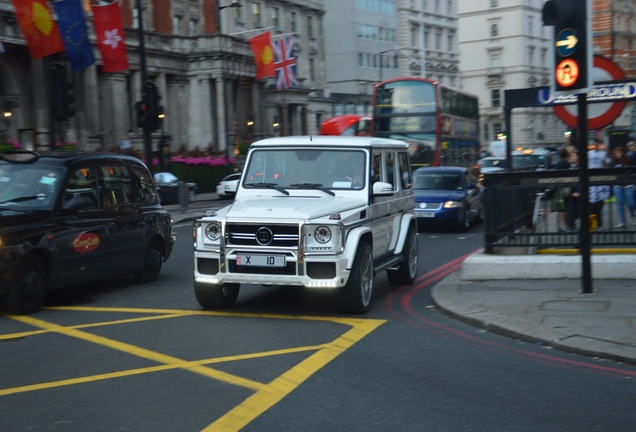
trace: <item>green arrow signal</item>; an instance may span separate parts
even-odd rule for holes
[[[556,42],[556,46],[559,47],[565,46],[567,50],[568,49],[572,49],[577,45],[578,41],[578,40],[575,35],[568,35],[566,39],[564,40],[560,40]]]

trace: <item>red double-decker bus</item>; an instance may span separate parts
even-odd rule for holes
[[[424,166],[454,165],[471,167],[476,165],[480,155],[479,128],[479,104],[476,96],[429,79],[414,77],[402,77],[383,81],[375,86],[373,101],[372,135],[403,140],[410,144],[411,165],[415,167]]]

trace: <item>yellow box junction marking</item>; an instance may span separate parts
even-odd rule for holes
[[[37,328],[37,330],[6,334],[0,334],[0,340],[7,340],[49,333],[56,333],[93,343],[159,363],[159,365],[17,387],[0,389],[0,396],[123,377],[176,369],[184,369],[213,379],[253,390],[254,394],[209,425],[204,431],[238,431],[281,400],[319,370],[385,322],[385,320],[311,316],[290,316],[274,314],[259,314],[161,309],[77,307],[53,307],[48,309],[53,310],[147,314],[152,315],[133,318],[98,322],[69,326],[63,326],[36,318],[34,316],[4,315],[6,317]],[[82,331],[81,329],[170,318],[177,318],[194,315],[319,321],[330,322],[352,327],[342,335],[329,343],[305,346],[254,353],[188,361],[133,345]],[[314,353],[269,383],[263,383],[211,368],[211,364],[303,352],[315,351]]]

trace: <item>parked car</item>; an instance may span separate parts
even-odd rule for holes
[[[468,168],[458,167],[423,167],[413,171],[413,187],[415,195],[415,212],[420,226],[433,225],[449,225],[464,231],[468,230],[472,222],[483,222],[483,212],[482,193],[477,181]]]
[[[479,181],[482,182],[483,180],[483,175],[490,172],[502,171],[507,168],[507,162],[506,158],[494,157],[485,157],[479,161],[479,170],[478,168],[479,176]]]
[[[169,172],[161,172],[154,175],[155,182],[160,198],[161,204],[179,202],[179,179],[173,174]],[[193,182],[186,182],[186,191],[188,198],[188,202],[191,203],[195,202],[197,198],[197,184]]]
[[[558,152],[550,149],[540,148],[531,148],[529,149],[517,149],[512,152],[512,165],[515,170],[526,168],[539,171],[553,168],[559,160]]]
[[[373,296],[373,281],[376,274],[386,270],[389,282],[396,286],[413,284],[418,268],[418,237],[412,188],[409,180],[408,145],[404,141],[367,137],[317,136],[287,136],[262,140],[251,144],[234,202],[194,221],[194,294],[203,308],[228,308],[234,306],[241,284],[253,284],[327,290],[331,291],[343,312],[360,314],[368,312]]]
[[[233,197],[236,193],[238,185],[241,175],[240,173],[233,173],[223,178],[218,184],[216,188],[216,191],[220,198],[224,198]]]
[[[0,155],[0,301],[5,310],[17,314],[32,313],[41,307],[49,290],[132,273],[142,283],[156,280],[164,262],[170,257],[175,241],[172,218],[169,212],[161,207],[151,174],[144,164],[134,157],[118,154],[78,152],[71,151],[55,152],[10,151]]]

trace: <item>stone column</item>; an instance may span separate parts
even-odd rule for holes
[[[98,69],[96,65],[91,65],[83,71],[83,95],[84,115],[83,113],[84,124],[83,128],[87,133],[86,142],[82,143],[85,149],[91,150],[95,150],[94,145],[99,150],[105,150],[103,138],[104,129],[103,131],[102,113],[103,107],[100,103],[100,87],[101,83],[98,76]]]
[[[103,138],[103,146],[106,151],[119,147],[121,140],[127,136],[127,129],[128,121],[126,108],[128,103],[126,83],[126,75],[122,73],[114,73],[105,75],[102,79],[102,94],[103,122],[105,134]]]
[[[223,80],[219,78],[215,79],[216,95],[216,100],[217,114],[216,118],[217,130],[217,148],[221,151],[225,151],[228,145],[227,136],[227,123],[226,118],[225,97],[225,86]]]

